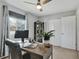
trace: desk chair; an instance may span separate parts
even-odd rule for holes
[[[6,44],[9,48],[11,59],[31,59],[30,56],[31,55],[27,53],[23,55],[22,54],[21,49],[19,43],[14,43],[6,40],[5,42]]]

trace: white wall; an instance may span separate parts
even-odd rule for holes
[[[53,15],[50,16],[45,16],[41,18],[42,20],[40,21],[44,21],[44,31],[47,32],[51,30],[55,30],[54,36],[55,34],[55,36],[50,38],[49,43],[50,43],[56,46],[60,46],[60,41],[62,41],[58,38],[60,38],[60,34],[59,36],[61,28],[60,27],[61,23],[60,25],[60,19],[62,18],[56,18],[58,17],[54,18]],[[57,37],[56,38],[56,36],[57,36]],[[58,40],[55,40],[56,39]]]
[[[35,39],[34,38],[34,23],[37,19],[37,17],[31,14],[28,14],[28,24],[29,34],[29,38]]]
[[[47,29],[48,27],[48,31],[53,30],[55,30],[54,34],[55,36],[50,38],[50,43],[51,43],[57,46],[60,46],[62,44],[60,43],[61,41],[60,37],[61,38],[60,34],[61,32],[61,20],[59,19],[52,19],[47,22],[48,24]]]
[[[77,11],[77,48],[79,51],[79,8]]]
[[[61,26],[61,22],[60,18],[56,19],[52,19],[52,17],[46,17],[44,20],[44,31],[47,32],[51,30],[55,30],[54,35],[56,36],[51,37],[49,41],[51,44],[58,46],[60,46],[60,41],[62,40],[58,38],[60,38]],[[56,39],[56,40],[55,41],[55,39]]]

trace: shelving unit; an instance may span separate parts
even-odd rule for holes
[[[42,22],[38,20],[39,21],[34,22],[34,39],[37,41],[42,42],[42,35],[41,35],[43,31],[44,33],[44,22]]]

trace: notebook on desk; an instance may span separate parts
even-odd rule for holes
[[[24,48],[36,48],[38,46],[36,45],[38,44],[34,43],[27,46],[24,46]]]
[[[23,42],[25,43],[20,42],[22,43],[19,43],[19,44],[21,48],[30,46],[32,43]]]

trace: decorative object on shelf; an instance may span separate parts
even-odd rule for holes
[[[34,23],[34,37],[35,41],[40,42],[42,42],[42,35],[41,35],[44,31],[44,22],[42,22],[38,20],[35,22]]]
[[[50,37],[54,36],[54,31],[56,30],[52,30],[48,32],[43,32],[42,35],[44,38],[44,40],[50,40]]]
[[[44,46],[48,48],[50,48],[51,44],[50,46],[50,43],[44,43]]]

